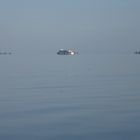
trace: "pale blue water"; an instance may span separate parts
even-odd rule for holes
[[[131,54],[108,54],[104,55],[86,54],[82,53],[74,56],[58,56],[54,53],[47,54],[43,53],[33,54],[31,52],[27,54],[13,54],[9,56],[0,56],[0,140],[139,140],[140,138],[140,62],[140,56]]]

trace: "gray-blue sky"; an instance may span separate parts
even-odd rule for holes
[[[74,48],[83,50],[87,50],[96,52],[103,51],[133,51],[136,49],[140,49],[140,43],[139,39],[140,33],[140,20],[139,16],[140,12],[140,0],[23,0],[0,0],[0,45],[1,49],[14,49],[12,50],[21,49],[27,50],[34,49],[46,50],[51,49],[56,50],[60,48]]]

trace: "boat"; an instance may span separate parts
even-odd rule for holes
[[[71,50],[67,49],[69,50],[61,49],[56,53],[59,55],[74,55],[79,53],[74,51],[72,50]]]
[[[0,55],[11,55],[13,53],[9,52],[0,52]]]
[[[133,52],[136,54],[140,54],[140,51],[135,51],[137,52]]]

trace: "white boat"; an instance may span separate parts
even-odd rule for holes
[[[73,55],[78,54],[78,53],[72,50],[67,49],[69,50],[61,49],[56,53],[59,55]]]

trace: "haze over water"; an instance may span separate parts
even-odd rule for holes
[[[140,140],[140,82],[140,55],[135,55],[133,52],[140,49],[139,35],[140,31],[138,18],[140,2],[136,0],[119,1],[109,0],[105,2],[102,0],[97,0],[66,1],[60,0],[59,2],[55,1],[28,1],[20,2],[15,0],[14,2],[9,1],[9,4],[4,1],[0,2],[1,19],[0,28],[0,51],[12,52],[12,55],[0,55],[0,139],[5,140],[60,140],[94,140]],[[56,54],[60,48],[69,49],[74,49],[80,54],[72,56],[60,56]]]

